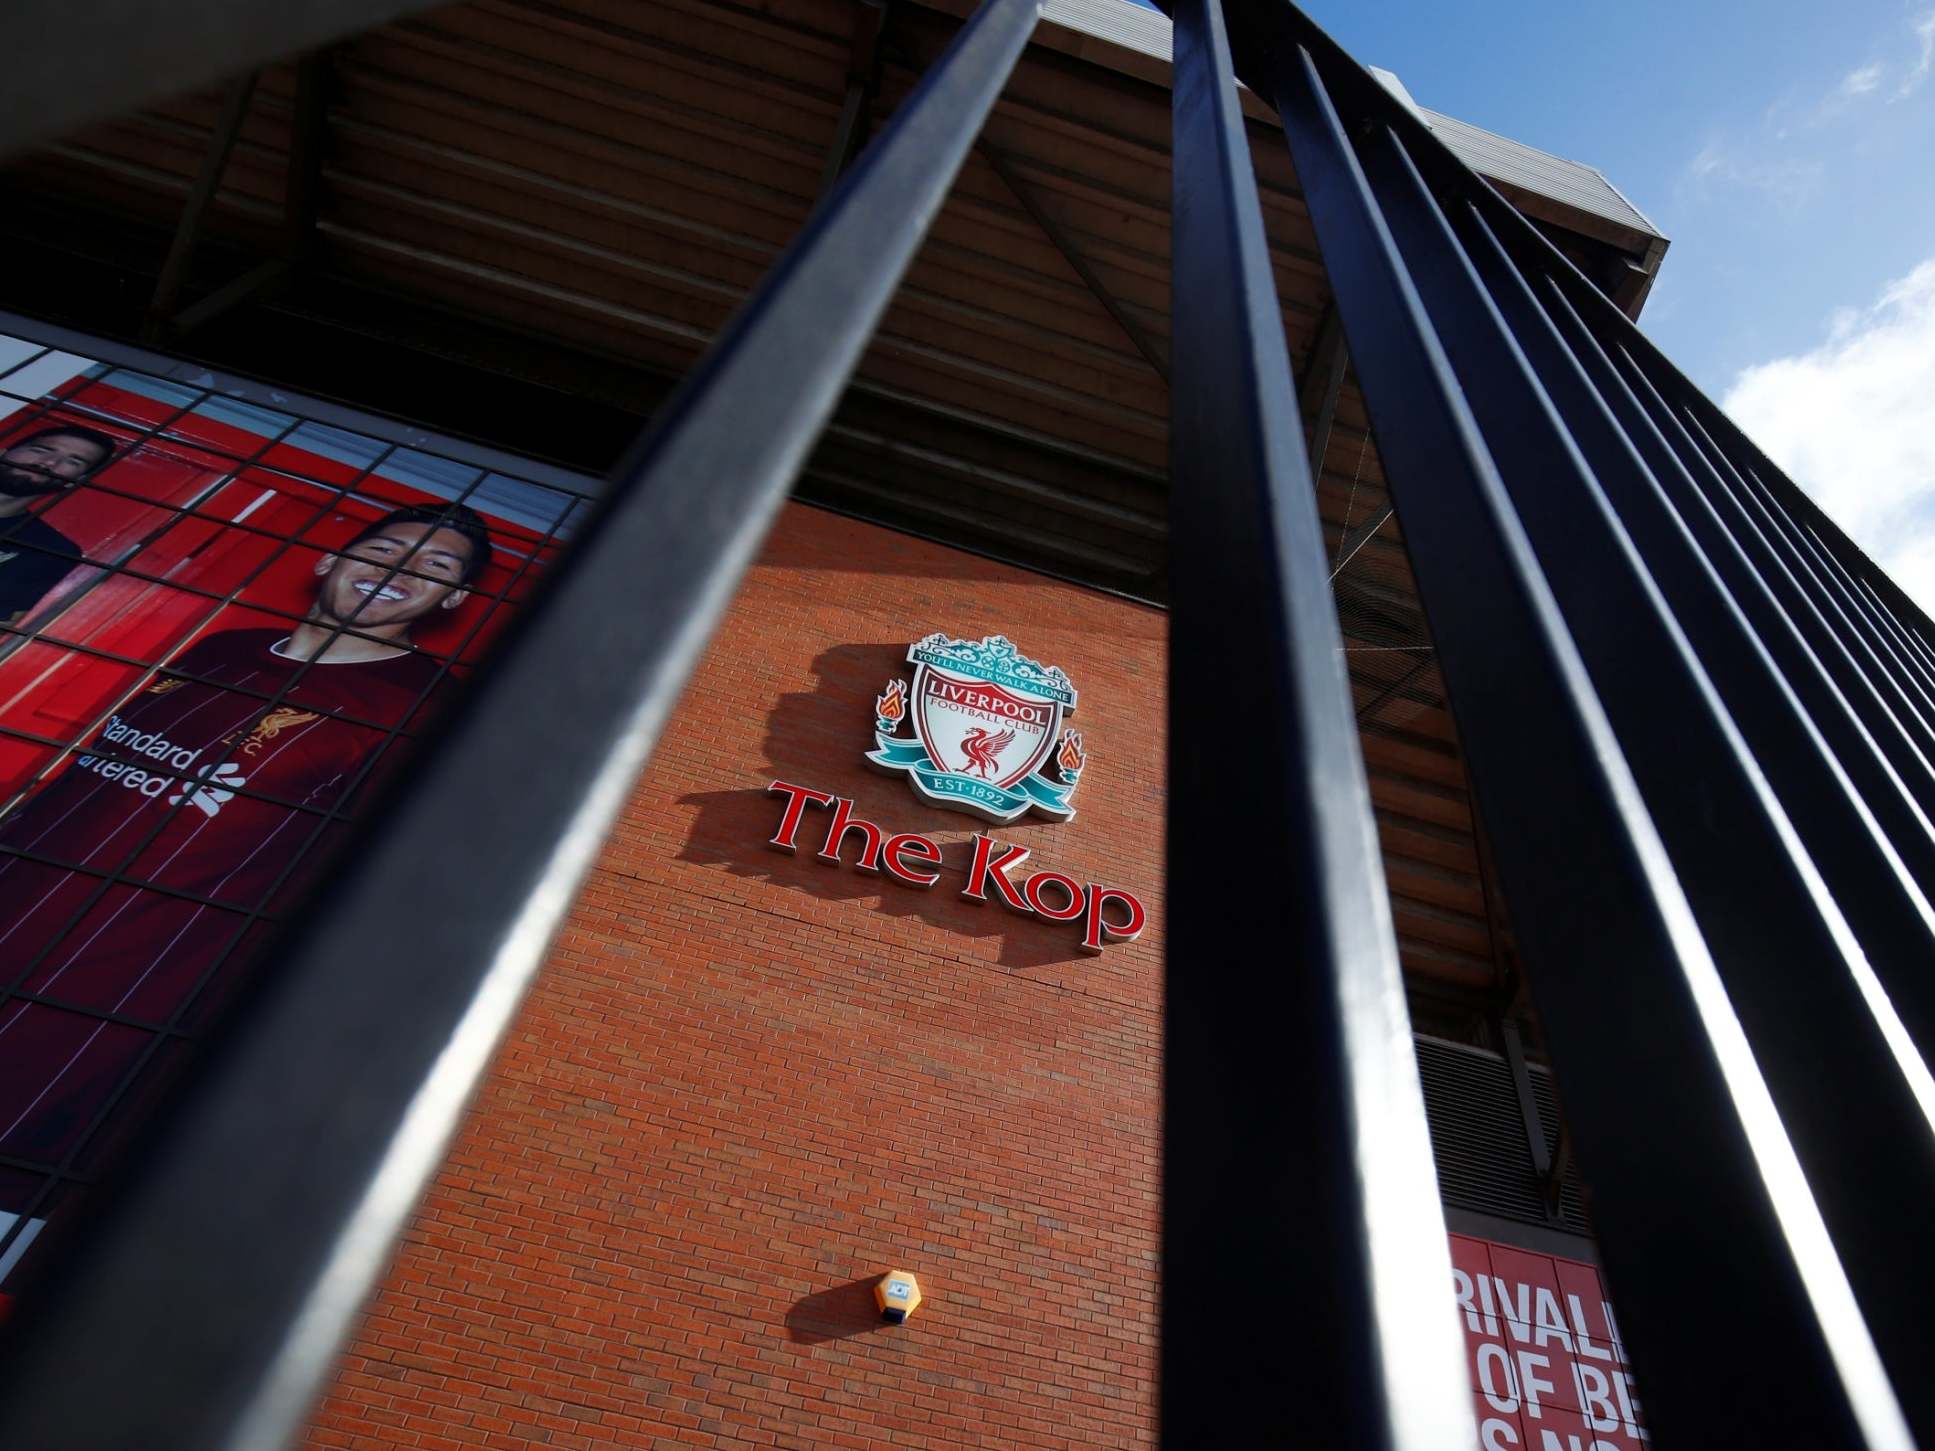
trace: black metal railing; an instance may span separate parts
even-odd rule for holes
[[[1284,0],[1177,0],[1175,53],[1171,719],[1162,1424],[1168,1444],[1456,1448],[1474,1443],[1439,1208],[1369,800],[1235,80],[1278,105],[1386,470],[1556,1067],[1654,1433],[1670,1444],[1904,1447],[1935,1434],[1929,1250],[1917,1242],[1935,1181],[1935,1089],[1915,1043],[1928,1041],[1935,918],[1935,633],[1579,272],[1372,78]],[[604,512],[359,856],[285,943],[283,971],[224,1042],[14,1348],[0,1405],[0,1445],[272,1445],[296,1428],[671,706],[1035,24],[1035,0],[986,0],[620,469]],[[1233,715],[1279,748],[1235,801],[1201,746]],[[518,779],[516,794],[478,793],[477,780]]]
[[[1237,73],[1278,104],[1437,645],[1469,769],[1557,1068],[1602,1243],[1656,1434],[1690,1441],[1902,1446],[1935,1415],[1926,1386],[1930,1331],[1916,1309],[1931,1262],[1910,1241],[1931,1185],[1929,1074],[1914,1045],[1930,939],[1928,898],[1814,720],[1841,706],[1811,676],[1785,674],[1652,468],[1640,417],[1605,363],[1615,353],[1670,418],[1684,418],[1713,482],[1769,515],[1770,552],[1791,569],[1818,546],[1713,438],[1718,415],[1654,357],[1628,320],[1370,76],[1289,6],[1233,3]],[[1898,720],[1916,703],[1843,592],[1829,633],[1853,644],[1851,670]],[[1927,831],[1877,761],[1858,764],[1918,855]],[[1823,568],[1799,592],[1834,607]],[[1926,722],[1916,715],[1894,729],[1914,748]],[[1190,1404],[1225,1382],[1188,1385]],[[1782,622],[1757,599],[1764,629]]]

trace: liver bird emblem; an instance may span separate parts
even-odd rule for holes
[[[976,727],[961,740],[961,747],[968,758],[969,766],[984,779],[991,779],[996,772],[998,755],[1015,740],[1015,732],[1011,729],[994,735],[984,728]]]

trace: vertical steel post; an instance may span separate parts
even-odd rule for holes
[[[1327,1446],[1437,1450],[1475,1442],[1449,1283],[1450,1267],[1383,875],[1255,183],[1218,0],[1184,0],[1175,10],[1170,718],[1161,1422],[1167,1446],[1291,1445],[1309,1425],[1322,1426]],[[1212,742],[1235,722],[1261,743],[1238,791]],[[1282,1307],[1232,1324],[1233,1293],[1246,1305]]]
[[[1545,571],[1763,1068],[1854,1286],[1905,1396],[1927,1383],[1919,1368],[1935,1359],[1935,1331],[1920,1306],[1935,1293],[1915,1205],[1935,1201],[1935,1082],[1903,1023],[1896,1001],[1912,1001],[1922,1027],[1935,1029],[1935,991],[1926,968],[1935,949],[1935,919],[1784,682],[1484,222],[1467,212],[1474,266],[1395,136],[1385,129],[1363,143],[1367,170]],[[1822,1042],[1832,1042],[1862,1069],[1824,1083],[1819,1069]],[[1873,1131],[1848,1134],[1857,1117]]]
[[[1688,1439],[1798,1438],[1822,1446],[1908,1446],[1908,1432],[1768,1091],[1574,640],[1430,315],[1309,50],[1285,29],[1313,30],[1297,16],[1294,26],[1257,24],[1276,44],[1258,47],[1247,73],[1274,93],[1341,312],[1447,678],[1463,744],[1548,1031],[1650,1407]],[[1333,56],[1325,71],[1346,88],[1355,125],[1391,125],[1397,108],[1360,69]],[[1701,1318],[1686,1314],[1685,1285],[1702,1284]],[[1769,1388],[1766,1364],[1786,1365],[1795,1384]],[[1666,1182],[1697,1202],[1669,1202],[1658,1190]],[[1631,1054],[1644,1042],[1648,1071],[1636,1076]]]
[[[1935,703],[1911,681],[1903,679],[1890,669],[1860,621],[1850,618],[1805,541],[1800,538],[1784,508],[1771,504],[1749,481],[1730,456],[1720,448],[1692,410],[1682,407],[1681,414],[1690,428],[1693,443],[1713,467],[1707,477],[1735,495],[1748,512],[1758,520],[1766,537],[1794,570],[1831,629],[1845,641],[1861,669],[1886,698],[1902,727],[1925,755],[1935,761]]]
[[[1805,702],[1809,723],[1819,732],[1837,768],[1845,773],[1923,899],[1935,894],[1935,828],[1855,708],[1781,602],[1769,580],[1707,494],[1695,485],[1686,465],[1559,286],[1546,276],[1538,285],[1542,307],[1630,444],[1637,450],[1675,517],[1687,529],[1788,687]]]
[[[1861,592],[1875,615],[1886,623],[1903,646],[1922,666],[1931,678],[1935,678],[1935,655],[1930,654],[1926,645],[1899,617],[1895,610],[1885,603],[1871,585],[1865,580],[1854,581],[1851,574],[1850,579]]]
[[[1869,611],[1846,570],[1820,542],[1814,532],[1792,516],[1750,466],[1742,465],[1737,470],[1743,487],[1757,499],[1796,551],[1816,567],[1818,577],[1853,629],[1858,630],[1877,662],[1919,705],[1924,718],[1935,719],[1935,699],[1929,695],[1935,684],[1920,664],[1905,657],[1877,618]]]
[[[1608,349],[1619,375],[1680,462],[1685,475],[1761,575],[1782,610],[1825,669],[1924,816],[1935,820],[1935,761],[1905,724],[1899,695],[1890,694],[1856,656],[1853,646],[1828,620],[1797,564],[1769,537],[1766,526],[1723,481],[1711,457],[1694,440],[1687,421],[1667,403],[1622,343]]]

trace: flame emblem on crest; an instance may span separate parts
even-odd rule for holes
[[[1057,763],[1063,779],[1073,785],[1078,779],[1086,760],[1081,734],[1072,728],[1065,731],[1057,753]]]
[[[901,680],[896,677],[890,679],[884,693],[876,698],[876,729],[887,734],[892,734],[905,714],[905,689]]]

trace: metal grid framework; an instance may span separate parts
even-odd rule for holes
[[[1180,0],[1175,15],[1170,939],[1179,945],[1167,1005],[1162,1433],[1172,1445],[1254,1444],[1320,1425],[1328,1444],[1421,1449],[1469,1444],[1473,1429],[1454,1319],[1413,1298],[1448,1275],[1445,1240],[1337,621],[1322,544],[1235,82],[1275,101],[1308,202],[1547,1034],[1655,1433],[1672,1443],[1901,1447],[1935,1437],[1927,1252],[1917,1211],[1931,1200],[1929,1030],[1935,662],[1927,621],[1862,566],[1781,475],[1528,224],[1299,12],[1278,0]],[[281,939],[282,969],[225,1036],[10,1358],[0,1426],[6,1444],[268,1445],[295,1427],[686,677],[1035,23],[1033,0],[986,0],[620,468],[601,512],[422,764],[369,822],[361,851]],[[1191,745],[1234,711],[1283,747],[1241,801],[1195,787],[1208,765]],[[517,772],[515,799],[481,796],[471,783]],[[1230,1274],[1255,1313],[1231,1333]],[[634,629],[592,630],[622,599]]]

